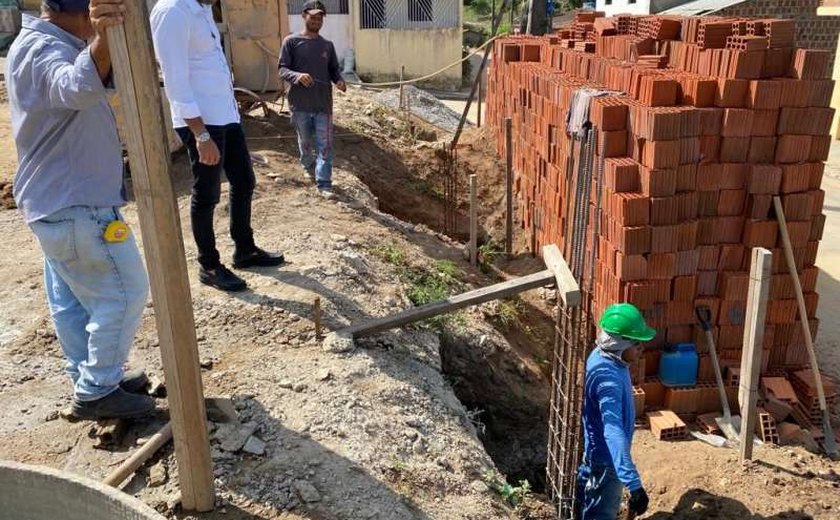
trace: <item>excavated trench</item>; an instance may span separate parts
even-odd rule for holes
[[[491,345],[491,340],[476,336],[469,331],[441,334],[442,366],[457,396],[466,407],[473,412],[480,437],[493,461],[510,484],[517,485],[526,479],[534,492],[544,493],[547,455],[547,432],[550,390],[550,376],[547,363],[541,362],[550,355],[550,344],[533,336],[547,331],[535,332],[534,327],[551,330],[551,323],[534,323],[542,320],[541,313],[535,309],[529,320],[531,324],[517,323],[507,327],[499,325],[498,329],[503,335],[508,345]]]
[[[497,467],[513,486],[526,479],[536,493],[545,487],[545,477],[550,381],[550,362],[554,341],[554,327],[545,303],[529,294],[518,301],[516,317],[496,320],[495,327],[505,340],[503,345],[496,345],[472,331],[442,334],[441,341],[443,370],[459,399],[472,413],[482,441]],[[380,210],[412,224],[422,224],[439,233],[444,233],[445,202],[438,149],[427,146],[406,147],[388,145],[379,137],[370,136],[338,123],[335,133],[344,137],[336,140],[336,166],[357,176],[378,199]],[[481,203],[479,240],[504,236],[504,167],[496,156],[492,142],[482,132],[470,129],[464,133],[458,153],[459,200],[456,222],[458,232],[469,229],[466,179],[470,173],[478,173],[481,179],[478,196]],[[275,132],[278,126],[287,134],[294,134],[287,121],[280,119],[267,124],[267,130],[252,122],[251,131],[256,135],[266,131]],[[541,269],[538,263],[514,266],[509,272],[522,275]],[[279,148],[292,155],[296,153],[294,141],[288,140],[280,143]],[[448,235],[463,242],[467,237],[456,231]],[[420,128],[433,135],[434,129]]]
[[[491,345],[487,338],[477,337],[473,331],[441,334],[443,369],[459,399],[472,412],[482,441],[499,469],[513,486],[526,479],[536,493],[545,489],[545,471],[547,456],[547,431],[550,389],[550,362],[554,341],[554,324],[544,303],[534,297],[534,303],[519,299],[516,319],[497,320],[494,327],[506,340],[507,345]],[[379,200],[381,210],[413,224],[422,224],[442,234],[444,205],[441,191],[429,188],[439,182],[428,174],[439,166],[433,154],[411,156],[410,162],[388,161],[384,164],[375,154],[355,145],[353,152],[361,179]],[[489,183],[504,176],[493,156],[486,158],[481,146],[471,145],[474,149],[473,163],[465,166],[472,170],[482,168],[481,174]],[[487,197],[486,206],[497,206],[505,187],[499,182],[497,187],[484,185],[478,197]],[[500,220],[497,215],[482,215],[484,229],[480,236],[499,236],[504,231],[493,227]],[[461,203],[458,217],[459,229],[467,229],[466,207]],[[464,240],[463,235],[449,233],[454,238]],[[383,168],[391,170],[386,175]]]

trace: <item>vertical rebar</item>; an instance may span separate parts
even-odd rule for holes
[[[581,433],[581,418],[583,399],[583,386],[588,320],[583,308],[562,308],[559,304],[555,316],[555,338],[554,359],[552,365],[552,388],[549,425],[549,454],[547,466],[550,496],[557,506],[558,517],[565,520],[574,518],[576,504],[577,472],[580,463],[582,446]],[[565,174],[566,185],[564,250],[567,261],[578,283],[584,288],[585,270],[589,253],[586,248],[592,214],[599,214],[590,210],[593,182],[594,151],[595,129],[588,129],[580,137],[572,136]],[[578,147],[577,161],[574,155]]]
[[[506,157],[506,228],[505,251],[508,256],[512,255],[513,241],[513,180],[512,119],[508,116],[505,120],[505,127],[506,141],[505,145]]]

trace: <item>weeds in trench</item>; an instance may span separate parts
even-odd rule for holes
[[[512,486],[496,471],[489,470],[484,473],[484,482],[509,504],[518,509],[531,495],[531,484],[526,480],[520,480],[517,486]]]
[[[497,308],[497,317],[499,321],[504,328],[508,329],[520,320],[521,308],[521,301],[517,299],[513,299],[502,300],[498,301]]]
[[[454,262],[447,260],[438,260],[433,262],[430,268],[423,268],[410,265],[406,251],[392,243],[375,248],[374,254],[386,262],[396,267],[399,278],[406,287],[406,295],[415,307],[446,299],[462,286],[461,279],[463,273]],[[464,326],[466,322],[464,315],[459,312],[437,316],[425,321],[438,329],[448,324],[460,326]]]
[[[503,253],[501,247],[491,240],[479,246],[480,269],[485,273],[490,272],[490,265],[493,265],[496,261]]]
[[[533,358],[534,362],[538,364],[538,365],[542,365],[546,366],[550,365],[550,361],[538,355],[534,355]]]
[[[398,267],[405,267],[407,262],[405,251],[399,247],[393,244],[388,244],[379,246],[373,250],[374,255],[378,257],[387,263],[391,264]]]

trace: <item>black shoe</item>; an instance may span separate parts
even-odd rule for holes
[[[235,253],[233,259],[233,266],[238,269],[242,269],[252,267],[269,267],[280,266],[285,262],[284,255],[280,253],[276,254],[270,253],[255,247],[253,251],[245,254]]]
[[[199,272],[199,277],[202,284],[225,291],[232,292],[241,291],[247,288],[247,283],[224,266],[220,264],[217,268],[209,269],[202,266]]]
[[[73,400],[72,413],[76,418],[93,420],[104,419],[114,419],[140,417],[150,414],[155,408],[155,401],[152,397],[129,393],[118,387],[114,392],[100,399],[92,401],[83,401]]]
[[[126,372],[120,384],[120,388],[129,393],[136,394],[147,395],[147,391],[149,383],[149,379],[142,369],[136,369],[131,371]]]

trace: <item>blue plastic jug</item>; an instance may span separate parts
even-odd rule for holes
[[[679,387],[696,385],[699,363],[699,358],[696,351],[696,345],[693,343],[682,343],[664,351],[660,361],[659,376],[662,382],[666,386]]]

